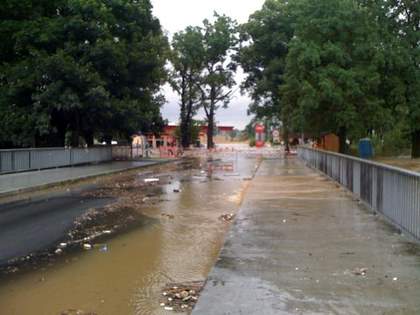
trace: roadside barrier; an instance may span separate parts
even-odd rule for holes
[[[374,211],[382,214],[393,224],[401,230],[406,232],[418,240],[420,240],[420,173],[413,172],[384,164],[336,153],[305,147],[298,147],[298,154],[299,158],[304,161],[311,167],[320,171],[350,190],[354,195]]]
[[[11,173],[23,171],[36,170],[68,166],[109,161],[113,160],[113,146],[100,146],[102,147],[80,148],[34,148],[22,149],[0,150],[0,174],[5,173]],[[120,151],[122,147],[118,147]]]

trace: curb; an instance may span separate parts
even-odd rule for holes
[[[179,159],[172,160],[163,160],[158,161],[146,160],[144,161],[150,162],[154,162],[156,163],[129,168],[110,171],[107,171],[100,173],[89,175],[84,176],[71,179],[67,179],[55,182],[44,184],[34,186],[15,190],[12,191],[0,192],[0,201],[4,198],[13,197],[19,194],[23,193],[27,193],[39,191],[46,189],[61,186],[59,185],[74,184],[80,182],[84,180],[103,177],[108,175],[112,175],[117,173],[130,171],[133,170],[150,167],[160,165],[167,164],[179,161]]]

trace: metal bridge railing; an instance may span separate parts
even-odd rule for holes
[[[81,148],[48,148],[0,150],[0,174],[5,173],[10,173],[24,171],[44,169],[49,168],[69,166],[82,164],[103,162],[112,160],[113,158],[112,152],[113,150],[111,146],[102,146],[104,147]]]
[[[406,170],[375,162],[345,155],[304,147],[298,147],[298,156],[310,166],[324,173],[350,190],[356,196],[365,203],[373,210],[383,214],[391,223],[420,240],[420,173],[413,172]]]

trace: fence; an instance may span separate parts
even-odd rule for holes
[[[110,146],[103,146],[105,147],[82,148],[48,148],[26,149],[0,150],[0,173],[10,173],[31,170],[35,170],[58,167],[68,166],[91,163],[95,163],[107,161],[111,161],[113,158],[113,148]]]
[[[298,156],[310,166],[319,170],[349,189],[356,196],[368,205],[373,210],[382,214],[392,223],[404,231],[407,232],[419,240],[420,238],[420,174],[367,160],[357,158],[340,154],[303,147],[298,148]]]

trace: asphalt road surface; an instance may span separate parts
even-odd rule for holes
[[[109,199],[96,199],[89,197],[82,197],[79,192],[66,192],[40,197],[28,201],[19,201],[6,204],[0,204],[0,266],[6,264],[10,259],[27,255],[33,252],[47,248],[59,242],[71,227],[74,220],[90,208],[102,206],[109,202]]]

